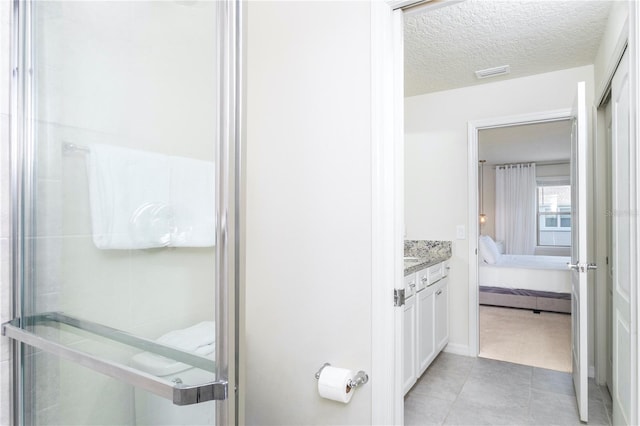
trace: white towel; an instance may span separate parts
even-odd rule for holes
[[[175,207],[174,226],[171,235],[171,241],[170,246],[177,247],[206,247],[215,245],[215,179],[213,162],[176,157],[170,158],[171,175],[170,179],[171,203]]]
[[[204,321],[193,326],[184,329],[171,331],[163,335],[156,340],[158,342],[184,350],[206,354],[213,352],[215,348],[215,322],[211,321]]]
[[[192,365],[186,364],[169,357],[165,357],[151,352],[143,352],[133,356],[132,361],[134,367],[154,375],[165,376],[175,374],[184,371],[193,367]],[[202,346],[194,351],[195,354],[211,359],[215,359],[215,344]]]
[[[206,247],[215,245],[215,176],[213,163],[199,160],[168,156],[149,152],[96,144],[91,146],[87,161],[93,240],[98,249],[140,249],[169,246],[176,247]]]

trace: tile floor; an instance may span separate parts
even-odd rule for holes
[[[461,356],[442,352],[405,397],[405,425],[580,425],[571,376],[567,373],[487,359]],[[590,379],[589,388],[589,425],[611,425],[611,400],[606,389],[598,386]]]

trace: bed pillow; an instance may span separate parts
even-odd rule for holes
[[[485,263],[490,264],[494,264],[498,262],[501,256],[497,246],[491,237],[485,235],[481,235],[479,239],[479,247],[480,253]]]

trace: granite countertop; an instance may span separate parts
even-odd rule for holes
[[[413,240],[406,240],[404,247],[404,275],[406,276],[414,272],[421,270],[438,263],[445,261],[451,257],[451,241]]]

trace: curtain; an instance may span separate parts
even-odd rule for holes
[[[536,244],[536,176],[535,163],[528,164],[515,164],[496,167],[496,207],[495,211],[496,229],[496,239],[504,242],[505,254],[517,254],[534,255]]]

